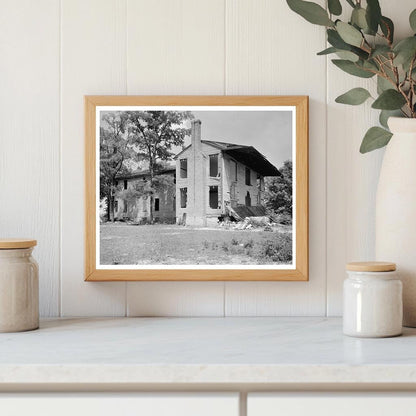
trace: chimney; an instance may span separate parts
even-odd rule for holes
[[[201,146],[201,121],[199,120],[193,120],[191,123],[191,143],[194,148],[199,150]]]
[[[188,194],[190,201],[190,206],[189,215],[187,219],[191,225],[204,226],[206,225],[206,210],[205,206],[206,202],[206,187],[205,183],[206,181],[205,177],[206,171],[204,157],[202,153],[201,132],[201,121],[199,120],[192,121],[191,134],[192,156],[192,177],[192,184],[188,192]]]

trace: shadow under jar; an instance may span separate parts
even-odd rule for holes
[[[369,337],[374,338],[399,336],[402,332],[403,309],[402,300],[402,283],[396,275],[396,264],[384,262],[359,262],[347,264],[348,277],[344,282],[344,291],[343,332],[347,335],[357,337]]]
[[[34,247],[36,244],[36,240],[11,239],[3,240],[0,239],[0,332],[16,332],[37,329],[39,326],[39,290],[38,265],[31,255]]]

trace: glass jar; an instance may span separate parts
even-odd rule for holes
[[[389,337],[401,335],[402,331],[403,308],[402,303],[402,283],[397,276],[395,263],[382,262],[347,263],[348,278],[344,282],[344,294],[343,329],[344,334],[357,337]]]
[[[39,310],[38,265],[31,255],[36,242],[35,240],[0,240],[0,332],[15,332],[35,329],[39,327]]]

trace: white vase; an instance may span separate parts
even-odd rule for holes
[[[404,326],[416,327],[416,119],[400,118],[393,117],[388,120],[389,127],[393,135],[386,149],[381,170],[377,194],[376,211],[376,256],[377,260],[396,262],[403,286]]]

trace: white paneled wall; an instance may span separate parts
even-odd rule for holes
[[[38,239],[38,247],[34,250],[41,269],[40,290],[40,312],[44,315],[56,316],[59,312],[60,222],[60,97],[59,89],[60,81],[60,31],[59,0],[39,0],[35,2],[31,0],[7,1],[1,0],[0,5],[0,199],[0,237],[29,237]]]
[[[284,0],[36,0],[0,0],[0,53],[1,88],[0,101],[0,236],[31,236],[40,240],[36,253],[41,269],[41,311],[43,316],[124,315],[201,315],[216,316],[233,315],[340,315],[344,262],[353,259],[369,259],[373,256],[375,191],[383,151],[364,156],[357,153],[361,138],[376,116],[368,107],[353,108],[334,104],[334,98],[354,86],[372,84],[345,75],[315,53],[325,47],[324,29],[309,24],[289,10]],[[89,94],[105,95],[124,94],[230,95],[297,94],[310,95],[310,282],[173,282],[96,283],[83,281],[84,240],[83,96]],[[400,35],[410,33],[407,20],[415,0],[401,0],[399,9],[392,1],[380,0],[386,15],[392,16]]]

